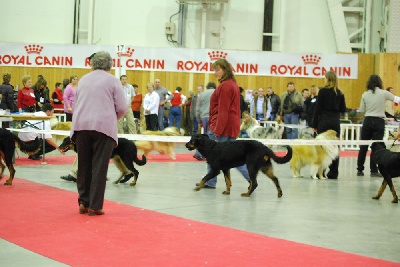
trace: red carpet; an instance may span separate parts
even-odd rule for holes
[[[176,154],[176,160],[171,160],[167,155],[155,154],[151,154],[151,159],[148,160],[148,162],[202,162],[193,158],[193,154]],[[71,165],[76,157],[74,156],[61,156],[46,156],[45,159],[47,164],[58,165]],[[29,157],[25,155],[21,155],[16,158],[16,166],[28,166],[41,165],[43,160],[31,160],[27,158]],[[340,157],[357,157],[359,151],[340,151]],[[282,156],[287,152],[278,152],[275,154]]]
[[[78,214],[77,195],[78,194],[16,178],[12,187],[0,186],[1,206],[0,237],[41,255],[72,266],[242,266],[392,266],[399,266],[395,263],[298,243],[189,220],[112,202],[106,201],[104,207],[107,215],[94,217]]]

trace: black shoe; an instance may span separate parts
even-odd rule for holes
[[[378,172],[371,172],[370,176],[373,177],[382,177],[382,175]]]
[[[71,175],[69,174],[65,176],[60,176],[61,179],[68,181],[76,182],[78,180]]]
[[[357,174],[357,176],[364,176],[364,173],[362,171],[358,171]]]
[[[41,156],[40,156],[33,154],[35,155],[31,155],[27,158],[29,159],[34,160],[39,160],[43,157]]]
[[[214,186],[210,186],[206,184],[205,184],[203,188],[212,189],[216,189],[216,187]],[[200,185],[198,184],[200,183],[196,183],[196,186]]]
[[[132,179],[133,175],[132,173],[125,175],[123,179],[120,180],[120,183],[124,183],[130,180],[131,177]]]
[[[329,173],[325,176],[329,179],[337,179],[338,177],[338,175],[336,175],[338,174],[334,175],[330,173]]]

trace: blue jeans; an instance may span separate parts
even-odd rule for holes
[[[270,114],[270,121],[275,121],[276,117],[276,114]]]
[[[228,142],[235,141],[236,139],[231,137],[225,136],[223,136],[215,137],[212,131],[210,131],[208,132],[210,139],[214,140],[218,142]],[[245,163],[244,165],[236,167],[236,168],[243,176],[248,182],[250,182],[250,178],[248,173],[247,166]],[[217,182],[217,177],[214,177],[207,182],[206,185],[213,187],[215,187]],[[209,173],[210,171],[210,167],[208,164],[207,169]]]
[[[164,106],[160,106],[158,110],[158,127],[160,131],[164,130],[164,123],[163,125],[164,119]]]
[[[208,126],[209,118],[207,117],[205,118],[201,118],[201,123],[203,126],[204,134],[208,134]]]
[[[264,119],[264,115],[262,114],[256,114],[256,120],[259,120]]]
[[[180,123],[182,112],[180,107],[178,106],[172,106],[169,111],[169,127],[170,127],[174,125],[174,121],[176,118],[176,126],[179,130],[180,128]]]
[[[297,114],[291,113],[289,114],[284,114],[284,123],[286,124],[299,125],[299,115]],[[298,135],[298,128],[292,128],[286,127],[287,139],[297,139]]]
[[[192,136],[198,133],[198,122],[196,118],[194,118],[193,121],[193,129]]]

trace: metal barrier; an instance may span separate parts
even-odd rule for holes
[[[342,121],[344,122],[340,124],[340,140],[349,141],[356,141],[361,140],[361,130],[362,124],[357,124],[347,123],[352,121],[347,121]],[[397,132],[397,131],[399,127],[398,123],[394,124],[386,124],[385,127],[385,131],[383,140],[388,140],[390,132]],[[344,145],[340,145],[340,150],[359,150],[359,145],[355,144],[342,144]],[[275,121],[259,121],[260,125],[264,127],[271,126],[276,127],[274,128],[278,129],[278,123]],[[299,128],[301,127],[299,124]]]
[[[361,130],[362,124],[352,124],[342,123],[341,125],[340,123],[341,129],[340,136],[340,140],[361,140]],[[394,132],[398,130],[399,125],[385,125],[385,131],[383,140],[388,140],[390,132]],[[359,150],[359,146],[357,145],[340,145],[340,149],[343,150]]]
[[[54,116],[57,118],[58,122],[66,122],[66,114],[64,113],[54,113]]]
[[[275,129],[278,129],[278,122],[274,121],[258,121],[261,126],[265,127],[270,126],[275,127]]]

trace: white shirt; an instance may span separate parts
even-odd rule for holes
[[[39,120],[29,120],[24,124],[23,129],[29,130],[28,129],[42,130],[51,130],[50,121],[45,119],[44,124],[44,129],[43,128],[43,121]],[[40,140],[42,138],[42,134],[30,132],[19,132],[18,136],[21,140],[25,142],[28,141],[33,141],[37,136]],[[40,116],[44,117],[48,115],[45,112],[41,111],[33,113],[33,116]],[[45,134],[45,139],[52,138],[52,134]]]
[[[154,114],[158,114],[160,99],[159,95],[155,92],[154,91],[151,93],[147,93],[144,98],[143,105],[144,110],[150,110],[150,114],[144,114],[147,115]]]
[[[135,94],[133,86],[131,84],[127,84],[124,86],[122,86],[124,91],[124,95],[125,97],[127,102],[127,106],[130,108],[132,100],[132,97],[136,95]]]

